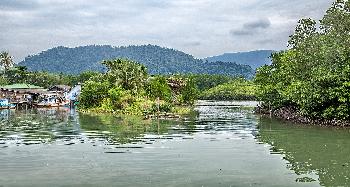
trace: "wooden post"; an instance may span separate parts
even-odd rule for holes
[[[159,136],[160,134],[160,122],[158,118],[157,121],[157,126],[158,130],[157,128],[158,132],[157,130]]]
[[[157,97],[157,117],[159,120],[160,108],[160,99],[161,98]]]

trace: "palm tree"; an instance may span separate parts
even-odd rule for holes
[[[103,61],[102,64],[106,65],[108,69],[108,74],[111,79],[111,82],[115,82],[116,85],[121,85],[124,89],[129,90],[136,94],[137,92],[141,90],[144,85],[148,75],[147,74],[147,70],[145,66],[143,65],[127,59],[115,59],[117,60],[113,60]]]
[[[0,59],[1,57],[0,64],[0,65],[4,67],[5,71],[5,72],[14,65],[13,61],[12,56],[10,56],[8,52],[4,51],[0,53]]]

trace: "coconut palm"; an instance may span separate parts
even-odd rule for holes
[[[144,85],[148,75],[147,74],[147,70],[145,66],[141,64],[125,59],[119,59],[115,60],[111,60],[103,61],[102,64],[106,65],[108,69],[108,77],[111,79],[110,82],[115,82],[116,85],[121,85],[124,89],[129,90],[130,90],[134,93],[138,93],[138,91],[142,89]]]
[[[5,71],[6,71],[14,65],[13,61],[12,56],[10,56],[8,52],[4,51],[0,53],[0,60],[1,58],[0,63],[3,68],[4,66]]]

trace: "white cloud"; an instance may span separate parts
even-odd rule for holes
[[[248,0],[244,1],[230,0],[108,0],[0,0],[0,50],[7,50],[14,55],[17,62],[30,54],[34,54],[46,49],[60,45],[73,47],[78,45],[99,44],[108,44],[117,46],[135,44],[155,44],[179,49],[198,57],[210,56],[226,52],[241,51],[260,49],[285,49],[288,37],[294,29],[298,19],[304,17],[309,17],[320,19],[333,0],[297,0],[293,1],[287,0]]]

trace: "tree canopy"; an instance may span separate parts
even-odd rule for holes
[[[327,10],[326,14],[319,23],[311,19],[304,19],[300,20],[294,34],[290,37],[289,44],[289,49],[272,55],[272,65],[259,68],[255,80],[259,87],[258,95],[266,104],[270,104],[275,109],[284,106],[292,106],[297,108],[302,115],[318,118],[333,119],[350,119],[350,19],[350,2],[346,0],[338,0]]]
[[[4,51],[0,53],[0,60],[1,58],[0,63],[1,65],[5,70],[6,71],[14,65],[14,63],[12,57],[8,52]]]

